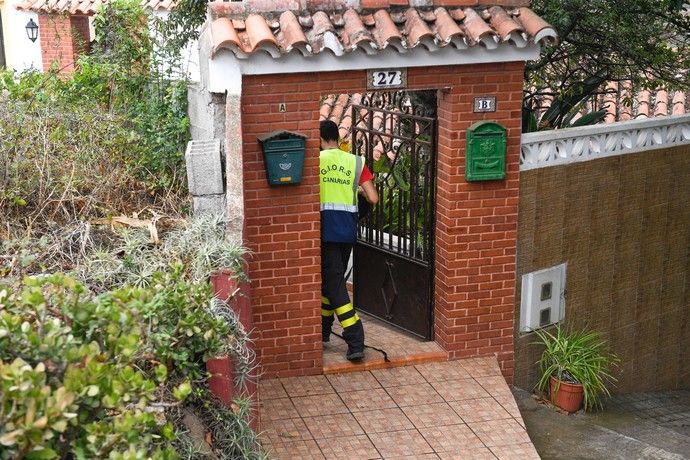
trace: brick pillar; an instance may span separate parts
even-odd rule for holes
[[[512,381],[514,364],[513,323],[515,304],[515,290],[519,177],[520,125],[523,73],[523,63],[508,63],[458,67],[456,84],[441,93],[438,102],[438,139],[435,286],[435,340],[448,351],[451,359],[495,355],[507,380]],[[507,174],[505,180],[469,183],[464,178],[467,127],[480,120],[494,120],[507,128]],[[472,113],[473,97],[486,94],[496,94],[497,111],[493,113]]]
[[[39,15],[39,30],[42,53],[43,70],[48,70],[55,63],[62,74],[73,72],[78,55],[89,51],[90,38],[88,16],[50,15]]]

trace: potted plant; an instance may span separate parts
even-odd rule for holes
[[[578,411],[584,402],[585,411],[601,406],[601,394],[610,395],[607,384],[616,380],[609,372],[610,368],[618,362],[618,358],[613,354],[608,352],[606,342],[597,331],[566,331],[558,324],[553,334],[543,329],[535,331],[545,348],[538,362],[540,368],[541,376],[537,384],[538,388],[545,393],[548,387],[551,402],[568,413]]]

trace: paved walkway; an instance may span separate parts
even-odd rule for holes
[[[323,356],[324,373],[328,374],[344,372],[351,372],[355,370],[373,369],[435,361],[447,361],[448,355],[439,345],[432,341],[425,341],[389,325],[359,310],[358,314],[363,322],[367,345],[385,350],[392,364],[385,363],[383,356],[380,352],[370,348],[365,348],[365,359],[362,363],[354,364],[346,360],[347,345],[344,340],[336,336],[332,335],[329,343],[324,345]],[[332,328],[335,333],[342,335],[342,329],[337,320]]]
[[[690,459],[690,391],[677,391],[661,393],[645,393],[622,395],[604,401],[604,410],[587,413],[580,411],[572,415],[565,415],[534,397],[531,393],[516,388],[514,393],[537,450],[544,460],[593,460],[597,459],[618,460],[679,460]]]
[[[374,459],[538,459],[515,401],[493,358],[482,358],[340,374],[267,380],[260,382],[261,440],[273,459],[343,459],[359,460]]]

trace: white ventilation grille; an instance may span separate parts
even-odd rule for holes
[[[528,332],[562,321],[565,316],[565,297],[566,263],[557,266],[523,275],[522,277],[520,323],[520,332]]]
[[[214,195],[223,193],[222,168],[220,148],[220,140],[214,139],[212,140],[193,140],[188,143],[185,156],[187,169],[188,184],[190,193],[194,196]]]

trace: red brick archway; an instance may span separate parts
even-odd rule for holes
[[[436,340],[454,359],[475,356],[497,355],[504,376],[510,383],[513,373],[513,319],[515,304],[515,270],[521,106],[524,63],[512,62],[408,69],[408,89],[438,89],[438,142],[434,328]],[[259,359],[265,376],[285,376],[318,374],[322,372],[322,351],[320,324],[320,277],[318,151],[319,98],[324,94],[365,92],[365,70],[252,76],[244,76],[242,84],[242,119],[245,222],[245,243],[253,253],[248,262],[253,313]],[[495,120],[507,128],[507,178],[502,181],[469,183],[464,180],[466,128],[479,120]],[[308,136],[303,183],[297,186],[272,188],[268,186],[258,136],[279,129],[301,132]],[[493,113],[472,113],[474,95],[496,94],[497,111]],[[286,112],[280,112],[280,103],[285,103]]]

